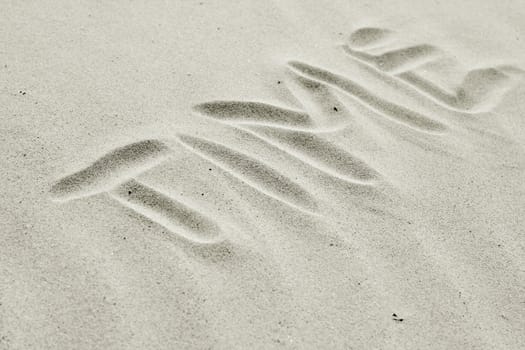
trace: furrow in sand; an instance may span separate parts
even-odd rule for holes
[[[335,131],[344,128],[350,121],[353,117],[351,112],[347,109],[345,105],[334,93],[334,88],[317,80],[310,79],[292,70],[289,75],[290,79],[287,83],[291,92],[297,99],[315,122],[315,127],[310,130],[315,131]]]
[[[502,66],[478,68],[468,71],[460,85],[451,93],[415,72],[417,68],[442,56],[444,52],[433,45],[421,44],[387,51],[380,54],[371,54],[367,52],[370,48],[365,45],[359,45],[362,41],[383,42],[385,36],[389,37],[392,32],[378,28],[364,28],[356,31],[351,35],[348,45],[343,45],[344,52],[358,62],[369,65],[379,71],[389,75],[413,88],[418,93],[450,109],[470,113],[477,113],[491,110],[499,103],[503,95],[510,90],[523,75],[523,70],[513,66]]]
[[[468,72],[460,85],[456,88],[454,94],[445,90],[414,72],[405,72],[395,75],[400,79],[412,87],[417,91],[429,97],[444,106],[448,108],[471,113],[477,113],[491,110],[497,106],[503,97],[515,84],[523,73],[513,67],[490,67],[484,68],[474,69]]]
[[[349,182],[366,185],[373,184],[379,179],[380,175],[362,160],[312,133],[283,130],[283,129],[255,126],[248,126],[244,128],[253,133],[265,141],[279,148],[304,162],[308,165],[332,176]]]
[[[369,27],[364,27],[354,31],[349,38],[349,44],[353,47],[362,49],[367,48],[367,49],[379,47],[385,44],[390,39],[392,35],[392,31],[383,28]]]
[[[343,47],[346,53],[351,56],[367,63],[375,67],[380,70],[395,74],[413,69],[433,60],[442,55],[442,52],[434,46],[426,44],[421,44],[412,46],[391,50],[378,55],[370,54],[359,50],[355,50],[348,46]]]
[[[317,205],[315,199],[304,189],[299,185],[269,166],[243,153],[241,153],[221,144],[204,139],[183,134],[176,135],[183,146],[188,148],[195,153],[220,167],[242,181],[261,192],[271,197],[287,204],[295,208],[311,213],[317,211]]]
[[[85,168],[75,173],[65,177],[52,186],[50,192],[54,199],[62,201],[88,196],[107,191],[121,183],[157,165],[169,156],[170,151],[168,147],[158,140],[144,140],[115,149],[95,161]]]
[[[222,233],[219,225],[198,211],[160,192],[133,179],[131,179],[109,191],[110,196],[117,200],[126,207],[131,209],[152,221],[157,223],[164,227],[173,233],[181,236],[190,241],[198,243],[214,243],[220,241],[222,237]]]
[[[381,98],[362,86],[347,78],[323,69],[304,63],[296,61],[290,61],[289,66],[300,73],[336,87],[345,92],[369,108],[386,117],[415,129],[431,133],[439,133],[444,132],[447,128],[444,124],[419,113]]]
[[[281,107],[266,103],[249,101],[213,101],[200,104],[194,106],[194,111],[201,115],[221,121],[232,122],[239,124],[248,123],[252,124],[271,125],[293,128],[310,128],[314,125],[309,115],[304,112]]]

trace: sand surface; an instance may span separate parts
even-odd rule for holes
[[[522,0],[414,1],[340,1],[280,0],[270,1],[3,1],[0,12],[0,196],[0,349],[525,349],[525,78],[525,5]]]

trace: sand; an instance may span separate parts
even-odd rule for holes
[[[525,7],[522,1],[297,1],[117,1],[79,1],[4,2],[0,11],[1,129],[0,349],[525,349]]]

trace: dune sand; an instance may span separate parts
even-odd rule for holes
[[[477,1],[296,1],[78,1],[3,2],[1,12],[1,147],[0,349],[525,349],[525,40],[525,5],[519,0]]]

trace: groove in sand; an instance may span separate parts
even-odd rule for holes
[[[392,31],[383,28],[369,27],[364,27],[354,31],[350,36],[349,40],[349,44],[353,47],[360,48],[374,48],[380,46],[389,40],[392,34]]]
[[[196,243],[214,243],[220,240],[222,233],[219,225],[199,212],[176,200],[133,179],[122,184],[109,192],[110,196],[117,200],[126,207],[130,208],[148,219],[161,225],[170,231]]]
[[[381,98],[362,86],[349,79],[326,70],[297,61],[290,61],[289,66],[304,75],[325,82],[342,90],[371,109],[390,119],[419,130],[432,133],[439,133],[444,132],[447,128],[444,124],[414,111]]]
[[[317,211],[317,205],[314,198],[305,190],[300,186],[288,178],[272,168],[258,160],[220,144],[201,138],[194,137],[183,134],[178,134],[177,137],[180,143],[198,155],[222,168],[250,186],[265,194],[286,204],[310,213]]]
[[[511,68],[508,73],[495,67],[470,70],[466,75],[459,87],[452,93],[445,90],[414,72],[404,72],[397,75],[398,78],[413,86],[415,90],[429,97],[448,108],[472,113],[476,113],[490,110],[497,106],[503,96],[513,85],[518,74],[522,75],[517,69],[514,73]]]
[[[373,183],[379,178],[379,174],[360,159],[324,140],[312,133],[290,131],[274,128],[255,126],[248,126],[244,128],[263,140],[277,147],[300,160],[308,165],[321,171],[329,175],[349,182],[368,185]]]
[[[155,140],[146,140],[127,145],[113,150],[95,161],[85,168],[73,174],[63,178],[51,188],[50,192],[55,200],[64,201],[92,195],[107,191],[126,180],[135,176],[157,165],[169,156],[170,151],[162,142]]]
[[[345,105],[334,93],[334,89],[319,81],[308,78],[294,71],[290,71],[288,75],[290,76],[290,91],[299,101],[306,111],[312,116],[315,126],[311,131],[335,131],[344,128],[353,117],[351,112],[347,109]]]
[[[343,51],[356,61],[369,65],[379,71],[384,72],[412,87],[415,91],[424,96],[431,99],[447,108],[463,112],[476,113],[491,110],[498,104],[502,97],[514,84],[518,77],[523,76],[523,71],[513,66],[507,66],[489,67],[473,69],[468,72],[459,86],[452,92],[447,91],[414,71],[414,69],[442,56],[442,51],[431,45],[423,44],[387,51],[381,54],[374,55],[366,52],[369,48],[353,44],[352,36],[357,35],[362,30],[358,30],[350,36],[349,45],[343,45]],[[371,38],[381,41],[379,33],[383,33],[380,28],[374,28]]]
[[[200,104],[194,106],[194,111],[204,116],[222,121],[227,121],[234,122],[238,124],[248,123],[255,124],[284,126],[292,128],[311,128],[313,124],[308,114],[304,112],[276,106],[260,102],[254,102],[250,101],[246,102],[236,101],[213,101]]]
[[[442,55],[441,51],[432,45],[423,44],[422,44],[396,49],[377,55],[369,54],[363,51],[353,49],[348,46],[344,46],[345,52],[355,58],[365,62],[381,70],[394,74],[416,68],[424,64],[433,60]]]

